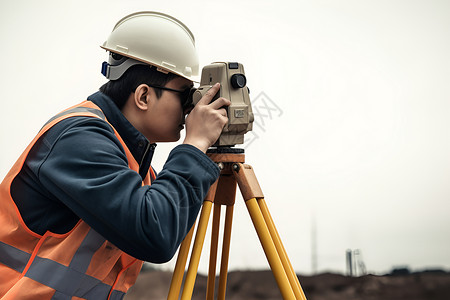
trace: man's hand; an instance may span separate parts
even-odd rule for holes
[[[204,152],[218,139],[224,127],[228,121],[227,113],[224,107],[230,105],[231,101],[222,97],[210,103],[213,98],[220,88],[220,84],[216,83],[200,100],[187,117],[185,122],[186,126],[186,136],[183,143],[192,145]]]

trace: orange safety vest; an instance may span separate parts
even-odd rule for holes
[[[100,108],[90,101],[85,101],[80,104],[70,108],[55,116],[43,127],[18,160],[0,185],[0,299],[122,299],[126,292],[135,282],[142,266],[143,262],[126,254],[104,238],[81,220],[77,223],[71,231],[65,234],[56,234],[48,231],[43,235],[37,234],[29,229],[24,222],[17,207],[10,194],[11,183],[20,171],[30,150],[36,142],[47,130],[60,121],[67,118],[77,116],[84,116],[100,118],[108,122]],[[128,161],[129,168],[138,172],[139,165],[117,132],[113,127],[116,136],[125,150]],[[152,168],[142,184],[150,185],[150,177],[155,178]]]

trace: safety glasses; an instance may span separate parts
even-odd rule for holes
[[[184,90],[178,90],[165,87],[147,84],[149,86],[153,88],[155,88],[172,92],[178,93],[181,103],[183,111],[188,110],[186,109],[191,109],[194,107],[193,102],[193,97],[192,99],[193,94],[196,90],[196,88],[195,87],[191,87]]]

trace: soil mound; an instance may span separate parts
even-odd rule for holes
[[[439,271],[426,271],[416,273],[380,276],[370,275],[358,277],[350,277],[338,274],[326,273],[313,276],[298,276],[303,289],[308,300],[333,300],[337,299],[356,300],[373,300],[377,299],[390,300],[406,299],[411,300],[446,300],[450,299],[450,273]],[[282,299],[282,298],[272,273],[269,269],[268,271],[235,271],[228,274],[226,299],[233,300],[242,299],[249,300],[264,299],[269,300]],[[160,271],[142,271],[136,283],[126,296],[125,300],[160,299],[167,299],[172,273]],[[207,277],[199,274],[197,277],[192,300],[205,299]]]

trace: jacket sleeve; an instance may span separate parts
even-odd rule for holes
[[[211,184],[218,178],[219,168],[202,152],[191,145],[179,145],[172,150],[163,168],[150,186],[142,186],[141,178],[137,172],[129,169],[127,159],[122,147],[109,126],[93,120],[68,129],[55,140],[41,143],[48,148],[48,153],[34,171],[42,185],[72,211],[108,240],[125,252],[139,259],[156,263],[166,262],[172,258],[182,240],[193,225],[197,216],[203,200]]]

